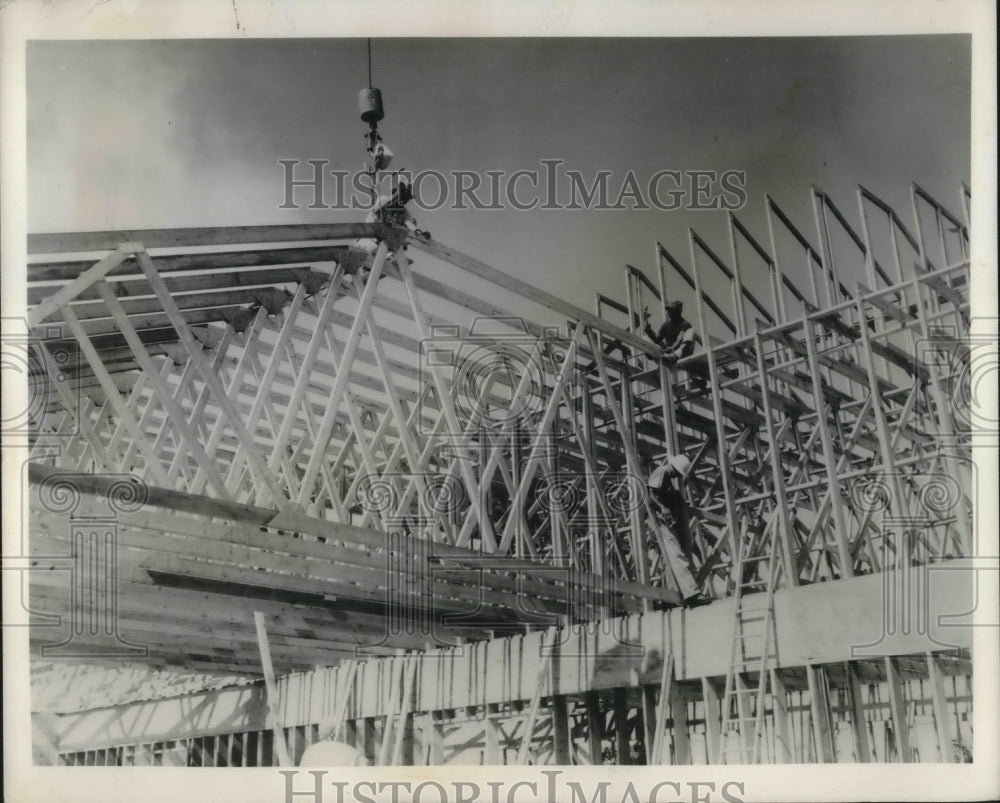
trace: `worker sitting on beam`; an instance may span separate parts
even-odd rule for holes
[[[664,350],[663,359],[671,368],[681,359],[694,353],[698,338],[692,326],[682,315],[682,302],[674,300],[666,305],[667,319],[661,326],[658,332],[654,332],[649,322],[651,317],[648,308],[644,308],[644,331],[650,339]],[[704,391],[708,383],[708,377],[704,366],[689,365],[687,370],[695,389]]]

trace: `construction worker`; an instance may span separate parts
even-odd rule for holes
[[[365,223],[382,223],[404,227],[428,240],[431,234],[416,227],[416,220],[406,207],[413,196],[410,184],[400,180],[391,194],[381,196],[365,217]],[[348,272],[354,272],[360,268],[369,265],[378,247],[380,239],[374,238],[363,238],[356,241],[351,247],[351,254],[346,263]]]
[[[661,535],[660,543],[686,605],[701,604],[710,600],[701,596],[699,587],[690,569],[690,557],[692,553],[692,545],[687,526],[683,488],[691,470],[691,461],[685,455],[669,455],[650,473],[647,483]]]
[[[650,315],[648,308],[644,310],[644,331],[651,340],[664,350],[663,359],[669,366],[673,366],[681,359],[694,353],[697,341],[697,336],[692,326],[682,315],[682,302],[674,300],[666,305],[667,319],[661,326],[658,332],[654,332],[649,323]],[[704,366],[687,366],[688,373],[695,388],[704,391],[708,382],[708,377]]]

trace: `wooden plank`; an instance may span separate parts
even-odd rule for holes
[[[82,251],[104,251],[114,249],[127,242],[141,242],[145,248],[178,248],[195,246],[256,244],[274,242],[302,242],[316,240],[336,240],[374,237],[380,228],[376,223],[340,223],[336,224],[296,224],[286,225],[129,230],[64,233],[30,233],[27,238],[27,254],[58,254]]]
[[[775,730],[775,753],[772,757],[773,763],[799,763],[795,751],[794,735],[788,707],[788,694],[786,686],[780,674],[775,668],[770,669],[771,685],[772,718]]]
[[[484,763],[488,765],[499,765],[504,763],[504,751],[501,744],[501,730],[497,720],[498,714],[498,706],[494,704],[488,704],[484,710]]]
[[[542,305],[576,321],[598,330],[651,357],[657,357],[660,350],[649,342],[545,291],[539,289],[433,240],[410,236],[407,241],[415,248],[436,257],[480,278]]]
[[[401,655],[388,660],[388,667],[384,662],[380,667],[383,671],[388,670],[388,686],[383,689],[383,699],[387,700],[383,727],[376,766],[385,766],[389,759],[392,746],[392,732],[393,720],[399,707],[402,703],[399,687],[405,658]]]
[[[603,759],[604,717],[600,709],[600,700],[597,691],[586,691],[585,696],[585,703],[587,715],[587,730],[590,759],[592,765],[603,765]]]
[[[952,737],[944,679],[944,673],[940,658],[932,653],[927,653],[926,657],[934,715],[934,725],[938,749],[938,756],[940,761],[946,763],[955,762],[956,758],[952,743]]]
[[[613,706],[613,718],[615,730],[615,744],[618,765],[630,765],[630,753],[627,692],[625,688],[619,687],[614,689],[612,694]]]
[[[673,764],[691,764],[691,758],[690,739],[688,731],[687,704],[681,696],[678,684],[675,682],[671,684],[669,706],[671,717],[671,733],[674,751],[673,758]]]
[[[708,763],[720,763],[722,758],[720,753],[722,736],[721,725],[722,727],[721,695],[710,677],[701,677],[704,711],[706,739],[706,750]]]
[[[561,766],[571,765],[571,742],[570,737],[568,700],[565,695],[554,695],[550,702],[550,714],[552,718],[553,726],[554,763]]]
[[[392,750],[391,765],[397,766],[403,763],[412,764],[412,729],[413,719],[412,708],[414,700],[414,692],[416,672],[421,657],[415,654],[406,658],[407,666],[403,687],[399,717],[395,734],[395,739]]]
[[[297,275],[313,273],[323,276],[323,271],[314,271],[308,267],[277,267],[287,265],[304,265],[333,262],[338,263],[349,251],[348,245],[289,248],[276,248],[204,253],[165,254],[157,257],[157,264],[161,273],[173,274],[165,280],[172,291],[180,291],[184,286],[195,289],[221,286],[244,285],[248,283],[271,284],[298,280]],[[47,261],[28,263],[29,303],[35,304],[42,299],[38,295],[45,292],[44,282],[69,282],[79,276],[91,262],[87,260],[61,261]],[[142,279],[125,278],[142,272],[133,258],[129,257],[106,275],[107,281],[118,285],[120,292],[127,295],[146,295],[149,285]],[[85,290],[77,297],[82,299],[95,296]],[[266,275],[274,277],[259,282],[256,277]],[[202,271],[210,271],[213,275],[197,276]],[[214,281],[226,283],[219,285],[210,283]]]
[[[868,763],[872,760],[867,721],[864,710],[863,691],[860,675],[859,664],[855,661],[847,661],[845,665],[845,673],[846,687],[850,711],[851,725],[855,748],[855,760],[860,763]]]
[[[806,668],[810,698],[810,708],[813,732],[817,753],[816,759],[820,763],[830,763],[836,761],[836,755],[833,737],[832,715],[825,668],[821,666],[809,664]]]
[[[531,749],[534,727],[541,701],[542,693],[546,687],[551,687],[550,674],[553,652],[556,648],[557,628],[553,626],[548,629],[539,643],[541,653],[534,691],[522,728],[522,736],[518,750],[516,763],[520,765],[526,765]],[[546,645],[549,652],[545,655]]]
[[[654,763],[652,758],[658,735],[658,728],[663,724],[657,720],[657,688],[653,685],[646,684],[641,687],[641,701],[646,763],[650,764]]]
[[[913,762],[913,755],[910,743],[910,731],[905,697],[897,659],[885,656],[884,661],[888,687],[893,736],[898,760],[905,763]]]
[[[657,707],[655,712],[654,727],[655,738],[647,752],[647,762],[651,764],[664,764],[664,744],[667,738],[666,725],[671,689],[674,683],[674,655],[670,651],[663,662]]]
[[[258,611],[254,611],[254,618],[263,671],[267,693],[268,715],[273,732],[280,766],[288,767],[292,765],[284,735],[281,720],[281,712],[277,697],[277,690],[268,641],[264,614]]]

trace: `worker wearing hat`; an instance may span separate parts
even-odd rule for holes
[[[697,339],[693,326],[682,316],[683,306],[681,301],[673,300],[666,305],[667,319],[655,333],[649,323],[650,315],[647,307],[644,311],[645,322],[644,330],[648,337],[659,346],[664,349],[663,358],[668,365],[674,365],[677,361],[694,353]],[[703,390],[708,380],[703,366],[689,366],[688,371],[694,384]]]
[[[365,217],[365,223],[383,223],[404,227],[428,240],[431,234],[416,227],[416,220],[406,207],[413,197],[411,185],[404,180],[400,180],[391,194],[381,196]],[[362,238],[355,242],[348,257],[344,262],[345,271],[351,273],[368,266],[377,249],[380,240],[375,238]]]
[[[706,601],[700,595],[700,589],[690,569],[691,541],[688,533],[683,492],[682,488],[690,474],[692,466],[690,460],[684,455],[667,455],[650,474],[647,483],[660,529],[660,543],[685,603],[690,604]]]

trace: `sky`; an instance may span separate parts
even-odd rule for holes
[[[960,215],[959,183],[970,179],[970,38],[960,35],[831,38],[686,39],[375,39],[372,52],[373,84],[382,90],[387,114],[379,129],[396,155],[393,167],[416,171],[540,169],[541,159],[558,159],[587,176],[608,169],[615,192],[631,169],[643,185],[657,170],[745,170],[746,205],[735,214],[765,243],[767,235],[763,198],[768,192],[815,244],[816,234],[809,199],[810,185],[820,186],[857,223],[856,187],[860,182],[911,220],[909,186],[914,180]],[[329,222],[363,219],[363,212],[279,208],[285,198],[281,159],[328,159],[331,168],[355,172],[365,159],[356,93],[367,84],[366,42],[362,39],[285,40],[39,41],[27,44],[29,232]],[[652,275],[655,240],[687,261],[687,228],[692,225],[719,253],[727,253],[724,212],[694,210],[443,210],[414,212],[436,239],[590,310],[596,290],[622,299],[626,262]]]

